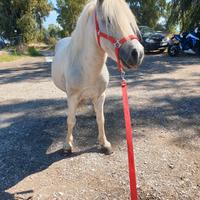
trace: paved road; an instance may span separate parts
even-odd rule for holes
[[[75,138],[76,152],[73,157],[67,158],[59,153],[65,134],[67,104],[65,95],[54,86],[50,78],[50,63],[41,58],[34,58],[30,60],[24,60],[11,63],[0,64],[0,196],[0,200],[19,199],[75,199],[128,199],[129,192],[127,168],[126,145],[121,100],[121,91],[119,87],[119,78],[116,66],[109,60],[111,79],[107,94],[105,109],[106,125],[106,131],[109,139],[113,145],[115,153],[108,157],[100,154],[96,145],[97,131],[93,109],[90,105],[82,106],[78,111],[78,120],[75,130]],[[139,195],[141,199],[159,199],[196,200],[200,199],[200,159],[199,155],[200,147],[200,78],[200,59],[193,57],[170,58],[164,55],[148,55],[140,69],[128,73],[129,91],[129,97],[133,122],[138,186]]]

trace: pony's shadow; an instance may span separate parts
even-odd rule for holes
[[[40,100],[24,102],[18,102],[2,105],[0,107],[0,115],[2,115],[4,119],[1,124],[0,135],[1,146],[0,147],[0,199],[3,200],[14,199],[14,194],[11,194],[4,192],[25,178],[30,175],[44,170],[54,163],[62,160],[88,153],[102,153],[96,144],[97,140],[97,127],[94,113],[85,116],[84,113],[78,116],[77,124],[75,128],[75,132],[74,136],[75,142],[75,146],[79,148],[78,150],[75,148],[75,153],[67,155],[62,152],[62,144],[65,138],[66,124],[66,115],[67,105],[65,99],[54,100],[56,99],[51,99],[49,100]],[[112,123],[112,129],[115,127],[114,134],[119,127],[116,122],[116,128]],[[113,138],[110,134],[109,139]],[[112,119],[112,116],[108,117]]]
[[[28,195],[28,198],[26,198],[28,200],[28,199],[32,199],[32,193],[35,191],[31,190],[29,190],[25,191],[18,192],[15,194],[11,194],[7,192],[1,192],[0,194],[1,200],[16,200],[16,195],[18,195],[17,199],[24,199],[24,198],[18,198],[20,194],[21,195]]]

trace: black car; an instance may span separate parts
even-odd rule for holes
[[[4,39],[3,41],[0,37],[0,50],[4,48],[6,45],[4,41]]]
[[[160,32],[156,31],[152,29],[147,26],[142,26],[138,27],[140,28],[142,39],[142,43],[144,47],[145,51],[146,52],[157,51],[161,52],[161,53],[165,51],[168,46],[169,37],[168,39],[166,36],[166,35]]]

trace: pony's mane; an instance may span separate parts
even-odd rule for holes
[[[73,45],[75,45],[74,47],[76,48],[75,46],[80,47],[82,46],[80,45],[82,42],[84,38],[84,32],[85,26],[88,20],[88,18],[94,11],[96,6],[96,2],[98,1],[94,0],[90,0],[85,6],[81,14],[78,19],[75,30],[73,31],[71,36],[72,38],[72,42],[74,41]]]

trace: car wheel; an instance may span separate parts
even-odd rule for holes
[[[173,57],[180,55],[179,54],[179,49],[177,45],[169,45],[168,48],[168,54]]]
[[[150,51],[146,49],[144,49],[144,53],[146,54],[150,53]]]
[[[164,53],[165,51],[165,49],[161,49],[163,50],[159,50],[159,53]]]

